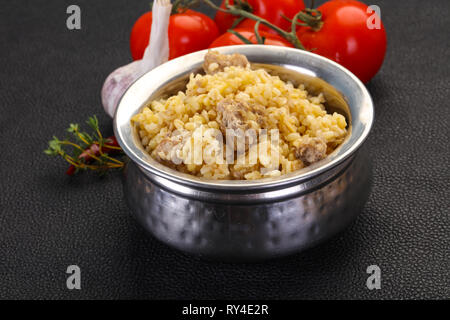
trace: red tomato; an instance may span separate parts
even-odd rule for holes
[[[169,43],[169,59],[171,59],[190,53],[208,48],[212,41],[219,36],[219,32],[214,20],[203,14],[192,10],[188,10],[182,13],[173,14],[170,18],[168,31]],[[145,49],[148,45],[152,20],[152,12],[147,12],[140,17],[135,23],[132,29],[130,37],[130,48],[132,56],[134,60],[142,59]]]
[[[303,0],[247,0],[253,9],[252,13],[267,20],[273,24],[285,30],[290,30],[291,23],[282,17],[282,14],[289,18],[293,18],[297,13],[305,8]],[[237,17],[220,11],[217,11],[215,19],[220,32],[223,33],[232,27],[233,22]],[[255,23],[256,22],[250,19],[245,19],[236,27],[244,27],[253,28]],[[260,30],[268,31],[271,33],[276,33],[273,30],[263,25],[260,25]],[[221,4],[221,8],[225,8],[225,0]],[[228,3],[233,4],[233,0]]]
[[[226,32],[215,40],[210,46],[210,48],[221,47],[221,46],[240,45],[245,43],[232,33]],[[270,45],[282,46],[287,47],[294,47],[291,43],[280,36],[269,33],[264,31],[260,31],[259,33],[261,37],[265,37],[265,44]],[[254,32],[254,28],[236,28],[235,31],[242,35],[253,43],[257,44],[257,39]]]
[[[314,31],[307,27],[303,27],[298,30],[297,34],[300,40],[305,47],[313,52],[326,57],[335,61],[352,71],[362,82],[367,83],[377,72],[380,68],[383,62],[386,50],[386,33],[382,22],[380,29],[369,29],[367,25],[367,19],[375,13],[367,13],[368,6],[360,2],[353,0],[332,0],[322,5],[318,9],[322,14],[323,25],[319,31]]]

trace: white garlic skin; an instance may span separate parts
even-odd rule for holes
[[[152,32],[150,37],[149,44],[146,49],[142,60],[137,60],[126,65],[118,68],[111,73],[106,79],[103,85],[101,93],[102,104],[106,113],[113,118],[120,99],[131,84],[144,74],[149,71],[168,60],[169,54],[168,31],[169,20],[172,7],[170,0],[156,0],[153,5],[152,12],[153,19],[151,28]]]
[[[120,67],[111,73],[106,79],[102,88],[101,94],[102,102],[105,111],[109,116],[113,118],[115,113],[116,108],[121,98],[125,92],[128,87],[137,79],[141,69],[141,60],[136,60],[127,65]]]

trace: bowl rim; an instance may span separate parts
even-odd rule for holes
[[[349,146],[349,137],[335,150],[324,159],[307,167],[298,170],[278,177],[255,180],[215,180],[198,177],[177,171],[157,162],[147,153],[137,146],[132,133],[131,117],[142,109],[143,104],[159,89],[167,85],[167,76],[176,72],[177,76],[169,78],[173,80],[189,73],[194,70],[194,66],[199,64],[209,49],[195,52],[169,61],[144,74],[129,86],[119,101],[114,117],[113,125],[116,138],[126,155],[142,169],[148,175],[154,175],[185,186],[209,190],[237,192],[281,187],[304,182],[335,167],[353,155],[362,145],[370,133],[374,119],[374,109],[372,99],[366,87],[354,74],[344,67],[329,59],[307,51],[291,48],[267,45],[237,45],[235,46],[220,47],[213,49],[225,54],[235,53],[250,54],[256,51],[267,56],[274,55],[297,55],[305,57],[315,63],[324,64],[344,76],[344,80],[353,82],[361,92],[364,110],[363,118],[366,123],[363,131],[353,143]],[[145,94],[140,91],[152,84],[154,78],[161,79],[158,85],[153,84],[154,90]],[[134,95],[140,95],[139,106],[129,107]],[[344,152],[337,154],[336,150],[342,150],[344,145],[347,147]],[[275,65],[274,63],[258,61],[254,63],[263,63]],[[351,113],[352,122],[356,118]],[[354,134],[352,129],[349,136]],[[178,68],[179,72],[173,71]],[[144,96],[148,97],[143,101]]]

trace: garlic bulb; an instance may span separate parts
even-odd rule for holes
[[[156,0],[153,5],[152,12],[152,23],[149,44],[146,49],[142,60],[137,60],[115,70],[106,78],[101,93],[102,102],[105,112],[113,118],[119,101],[122,96],[130,85],[142,75],[168,60],[169,55],[168,28],[169,20],[172,7],[170,0]]]

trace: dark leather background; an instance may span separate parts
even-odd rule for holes
[[[1,74],[0,81],[0,298],[146,298],[281,298],[292,299],[315,298],[450,298],[449,249],[450,241],[449,190],[450,51],[449,47],[450,1],[371,1],[379,5],[388,34],[389,47],[383,68],[368,85],[376,106],[376,123],[367,142],[374,165],[374,184],[370,199],[358,218],[346,231],[320,246],[287,258],[258,264],[229,264],[204,261],[170,249],[146,234],[132,218],[122,198],[120,174],[99,178],[91,174],[70,178],[63,175],[67,165],[60,159],[48,158],[42,152],[52,135],[62,136],[69,122],[84,122],[88,115],[97,114],[105,131],[112,133],[111,121],[102,111],[99,94],[103,81],[110,71],[130,61],[128,38],[133,21],[148,7],[148,1],[65,1],[0,1]],[[82,9],[82,31],[69,31],[66,27],[66,7],[74,2]],[[80,265],[82,274],[82,290],[66,290],[66,267],[72,264]],[[382,271],[382,289],[370,291],[366,287],[366,267],[372,264],[378,264]]]

